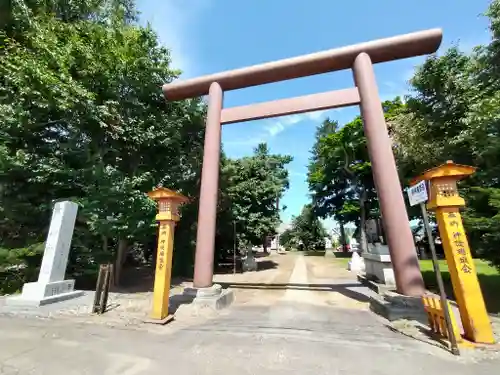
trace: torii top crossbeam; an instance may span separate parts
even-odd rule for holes
[[[438,49],[442,40],[442,29],[431,29],[377,40],[281,60],[261,64],[186,80],[177,81],[163,85],[163,93],[168,100],[179,100],[208,94],[210,84],[217,81],[224,91],[237,89],[298,78],[351,68],[356,57],[363,52],[367,53],[374,64],[433,53]]]

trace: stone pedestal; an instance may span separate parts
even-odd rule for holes
[[[423,323],[427,323],[427,314],[424,308],[421,297],[412,297],[406,296],[393,292],[388,291],[384,293],[370,298],[370,309],[376,313],[391,321],[402,319],[412,320],[416,320]]]
[[[26,283],[23,287],[21,296],[13,296],[7,299],[7,304],[38,306],[72,298],[82,295],[84,291],[74,291],[74,280],[64,280],[68,258],[78,206],[74,202],[64,201],[55,204],[48,235],[45,246],[38,282]]]
[[[185,303],[191,303],[198,307],[206,307],[218,310],[230,306],[234,300],[234,294],[232,290],[228,289],[223,289],[220,284],[215,284],[207,288],[199,288],[189,287],[185,288],[182,294],[176,297],[177,300],[181,300]]]
[[[367,245],[368,249],[368,253],[373,254],[387,255],[390,254],[388,246],[383,244],[379,242],[375,242],[377,243],[368,243]]]
[[[388,247],[379,243],[368,245],[368,252],[363,254],[365,265],[365,275],[358,275],[358,280],[366,286],[378,293],[370,298],[370,309],[376,313],[391,321],[401,319],[405,319],[422,321],[426,321],[427,317],[421,298],[405,296],[395,292],[396,288],[395,278]]]
[[[374,244],[368,244],[368,252],[364,253],[363,256],[365,266],[366,279],[391,287],[395,287],[395,278],[388,247],[379,243]]]
[[[367,253],[363,255],[365,265],[365,271],[367,279],[389,286],[395,286],[395,279],[394,272],[392,267],[391,258],[389,254],[377,254]]]
[[[368,245],[368,252],[362,254],[365,266],[365,274],[358,274],[358,280],[365,285],[379,294],[382,294],[388,291],[396,290],[395,279],[388,247],[379,243],[374,244],[370,243]]]

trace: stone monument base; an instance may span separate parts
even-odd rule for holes
[[[395,291],[396,287],[395,285],[389,285],[383,284],[373,280],[371,280],[364,274],[359,273],[357,276],[358,281],[362,284],[366,286],[378,294],[383,294],[390,291]]]
[[[415,320],[422,322],[427,322],[427,314],[424,308],[421,297],[412,297],[406,296],[393,292],[386,292],[382,294],[374,296],[370,298],[370,309],[376,313],[391,321],[402,319]]]
[[[176,299],[180,299],[185,302],[189,302],[198,307],[206,307],[218,310],[225,308],[231,305],[234,300],[234,294],[232,290],[228,289],[222,289],[221,285],[215,284],[207,288],[199,288],[189,287],[185,288],[182,294],[178,295]]]
[[[74,280],[65,280],[63,281],[58,281],[46,283],[34,282],[24,284],[21,295],[12,296],[6,299],[6,303],[9,305],[36,306],[40,306],[75,298],[83,295],[85,291],[74,291]]]
[[[395,278],[390,255],[388,254],[367,253],[363,253],[363,258],[364,260],[366,277],[370,280],[373,280],[386,285],[391,286],[395,286]]]

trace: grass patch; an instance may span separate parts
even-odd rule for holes
[[[302,251],[305,256],[325,256],[325,250],[305,250],[307,251]]]
[[[333,256],[335,257],[330,258],[329,256],[327,259],[331,260],[340,267],[345,268],[347,268],[348,263],[351,259],[352,255],[352,253],[339,252],[333,252]],[[314,251],[302,251],[302,253],[306,256],[317,256],[324,257],[325,255],[326,250],[318,250]]]
[[[334,253],[335,258],[333,259],[335,263],[341,267],[346,269],[350,260],[351,260],[352,254],[353,253],[335,252]]]
[[[352,254],[354,253],[350,252],[334,251],[333,254],[335,257],[336,258],[346,258],[350,260],[352,258]]]
[[[496,268],[491,266],[485,261],[478,259],[474,260],[479,281],[488,312],[495,314],[500,314],[500,273]],[[426,287],[433,292],[438,293],[437,283],[431,260],[420,260],[420,266]],[[447,296],[451,299],[455,299],[451,282],[448,266],[445,260],[439,260],[439,265],[443,280]]]
[[[333,260],[335,264],[336,264],[346,269],[350,260],[350,258],[334,258]]]

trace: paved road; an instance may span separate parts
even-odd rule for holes
[[[164,374],[291,374],[385,374],[440,374],[446,371],[459,375],[471,374],[478,375],[498,372],[500,361],[486,360],[479,363],[455,359],[442,350],[403,336],[388,329],[383,321],[369,312],[361,288],[354,283],[351,275],[334,265],[332,260],[314,257],[272,256],[279,267],[248,275],[218,276],[218,280],[237,285],[235,305],[221,314],[204,320],[182,321],[182,317],[171,325],[151,328],[118,326],[113,328],[104,325],[90,324],[70,318],[46,319],[0,317],[0,374],[48,374],[53,375],[90,374],[119,375]]]

